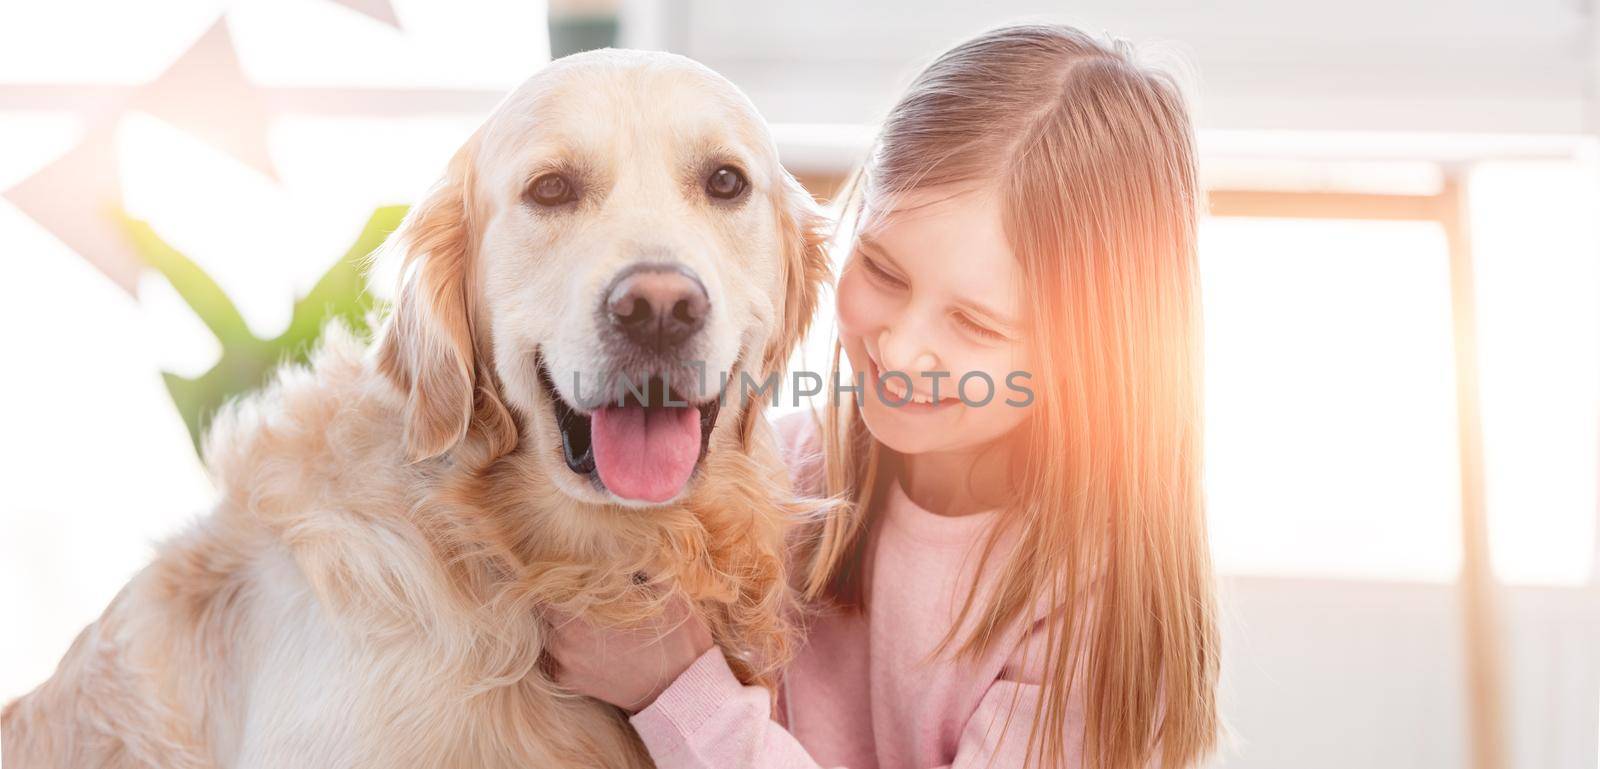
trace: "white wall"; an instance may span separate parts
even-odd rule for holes
[[[654,13],[638,15],[626,42],[669,49],[695,57],[745,88],[770,121],[802,123],[861,123],[874,121],[910,75],[942,48],[1001,21],[1031,19],[1064,22],[1177,52],[1200,74],[1204,93],[1199,123],[1208,128],[1314,128],[1318,129],[1577,132],[1594,128],[1594,30],[1580,0],[1405,0],[1282,1],[1274,0],[1153,0],[1095,1],[1006,0],[978,3],[931,3],[918,0],[817,0],[801,3],[759,3],[746,0],[666,0]]]
[[[1352,767],[1459,767],[1468,765],[1459,591],[1452,585],[1234,576],[1223,581],[1224,634],[1223,709],[1235,738],[1216,765],[1230,769],[1348,769]],[[1597,764],[1596,725],[1600,718],[1600,632],[1598,594],[1592,589],[1515,587],[1499,594],[1503,625],[1507,729],[1511,766],[1544,769],[1593,769]]]

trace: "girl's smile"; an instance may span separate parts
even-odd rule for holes
[[[905,383],[906,379],[896,375],[886,376],[869,349],[869,367],[865,381],[870,385],[880,382],[881,392],[874,391],[866,396],[881,400],[893,409],[909,415],[923,415],[964,406],[960,398],[951,391],[953,384],[942,380],[936,400],[931,389],[925,392],[917,389],[907,390]]]

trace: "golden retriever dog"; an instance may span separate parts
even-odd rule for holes
[[[780,166],[770,134],[752,105],[725,79],[683,57],[603,50],[555,61],[505,98],[385,246],[404,253],[400,289],[370,351],[334,327],[307,368],[286,369],[267,390],[223,411],[210,429],[205,452],[221,496],[210,514],[169,542],[75,641],[52,678],[2,714],[6,769],[46,767],[636,767],[651,763],[618,709],[559,690],[542,653],[554,615],[617,623],[642,622],[682,595],[703,615],[733,666],[748,681],[765,681],[789,651],[783,541],[787,517],[803,512],[793,499],[755,388],[734,388],[779,372],[805,328],[827,273],[823,220],[808,195]]]

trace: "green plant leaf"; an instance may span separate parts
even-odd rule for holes
[[[163,276],[220,342],[226,347],[229,343],[253,338],[248,326],[234,303],[217,283],[194,262],[161,239],[148,224],[140,220],[124,217],[123,222],[136,251],[147,264]]]
[[[177,293],[221,343],[222,353],[217,363],[201,377],[188,378],[169,372],[162,372],[171,399],[183,419],[198,453],[210,419],[227,402],[266,385],[276,368],[287,362],[304,362],[330,321],[337,319],[361,337],[370,334],[368,319],[375,306],[375,299],[366,289],[369,255],[398,227],[408,207],[388,206],[377,209],[366,223],[356,241],[293,307],[289,328],[273,339],[260,339],[252,333],[232,300],[203,269],[161,239],[147,223],[124,216],[124,223],[134,246],[143,259],[172,285]]]

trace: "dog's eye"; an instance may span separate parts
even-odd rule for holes
[[[558,173],[548,173],[535,178],[528,188],[526,195],[528,199],[539,206],[550,207],[558,206],[571,201],[576,197],[573,186],[566,177]]]
[[[714,171],[707,179],[706,186],[707,193],[714,198],[729,200],[740,197],[747,190],[748,182],[744,175],[738,169],[731,166],[722,166]]]

